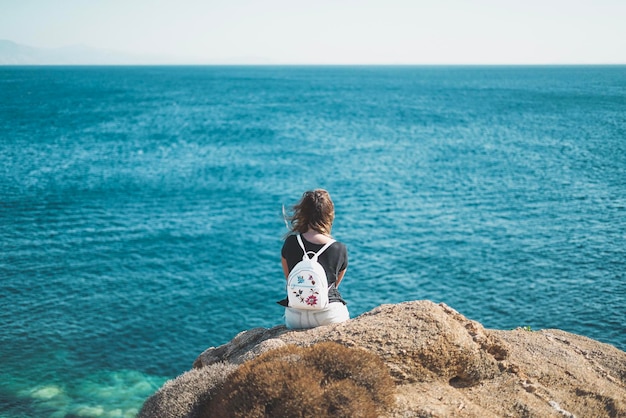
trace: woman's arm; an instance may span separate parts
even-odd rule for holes
[[[346,269],[345,269],[338,273],[336,283],[335,281],[335,285],[336,289],[338,287],[340,283],[343,278],[346,271]]]
[[[288,265],[286,259],[283,257],[281,257],[282,266],[285,278],[287,280],[289,273]]]

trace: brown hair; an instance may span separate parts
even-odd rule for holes
[[[335,214],[334,209],[334,205],[328,192],[323,189],[315,189],[304,193],[301,199],[292,209],[292,215],[287,220],[291,222],[290,232],[304,233],[309,229],[313,229],[320,233],[330,235]]]

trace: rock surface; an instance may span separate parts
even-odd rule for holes
[[[610,345],[559,330],[530,331],[522,329],[503,331],[486,329],[479,323],[468,319],[448,306],[427,301],[416,301],[392,305],[382,305],[348,322],[301,331],[289,331],[283,325],[269,329],[257,328],[240,333],[231,342],[216,348],[209,348],[196,359],[192,370],[167,383],[145,402],[138,417],[199,417],[201,409],[224,380],[238,365],[266,351],[288,344],[306,346],[325,341],[334,341],[350,347],[362,347],[380,356],[388,367],[397,385],[396,407],[386,413],[389,417],[626,417],[626,353]]]

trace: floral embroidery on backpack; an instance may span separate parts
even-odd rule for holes
[[[300,302],[308,306],[315,307],[318,303],[319,291],[316,290],[315,285],[315,280],[313,276],[309,274],[308,280],[306,279],[301,275],[297,275],[297,285],[304,285],[307,280],[310,282],[306,284],[307,288],[305,289],[301,288],[295,289],[292,292],[295,297],[299,299]],[[308,291],[309,294],[307,294],[307,289]]]

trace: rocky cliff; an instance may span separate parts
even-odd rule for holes
[[[238,365],[267,351],[289,344],[308,346],[325,341],[337,342],[348,347],[360,347],[378,355],[386,364],[396,384],[396,405],[385,414],[390,417],[626,417],[626,353],[610,345],[559,330],[530,331],[523,329],[507,331],[485,329],[482,325],[465,317],[448,306],[427,301],[415,301],[392,305],[383,305],[346,323],[321,327],[303,331],[289,331],[283,325],[269,329],[258,328],[243,332],[223,346],[208,349],[195,360],[192,370],[168,382],[145,402],[139,417],[198,417],[215,392]]]

